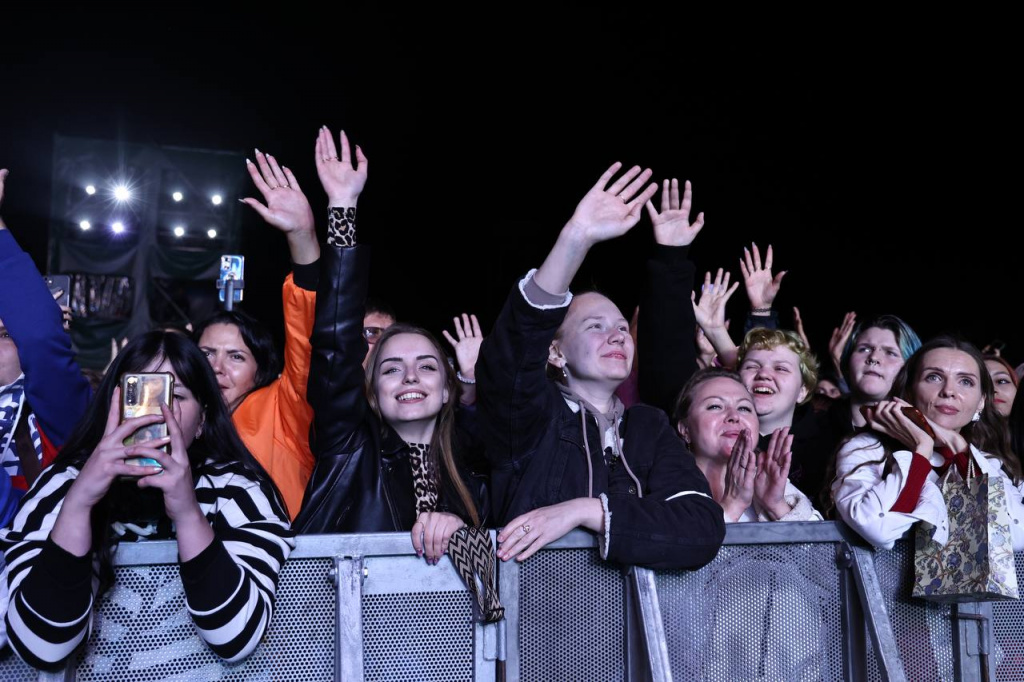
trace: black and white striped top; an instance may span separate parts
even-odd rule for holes
[[[230,662],[241,660],[254,650],[270,623],[279,573],[295,542],[287,516],[277,502],[272,502],[241,465],[207,462],[194,472],[197,502],[215,532],[215,540],[199,555],[179,566],[188,609],[198,632],[214,653]],[[0,610],[9,599],[5,620],[7,640],[23,659],[37,667],[52,667],[64,661],[89,634],[94,596],[99,586],[92,558],[74,556],[48,539],[66,494],[80,470],[56,464],[45,471],[28,493],[10,527],[0,531],[0,542],[7,562],[0,577]],[[0,631],[0,646],[5,638]]]

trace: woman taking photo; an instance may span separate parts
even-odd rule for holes
[[[951,465],[965,478],[969,461],[973,459],[977,473],[1004,477],[1009,509],[1014,550],[1024,549],[1024,507],[1021,502],[1021,464],[1010,453],[1006,430],[994,406],[992,381],[979,351],[972,344],[942,335],[923,345],[901,368],[893,384],[893,398],[867,410],[867,430],[848,440],[838,451],[832,492],[839,517],[876,547],[890,548],[916,521],[923,520],[936,527],[934,541],[945,544],[948,534],[948,516],[939,484]],[[904,408],[915,407],[926,420],[934,436],[917,424]]]
[[[477,370],[480,418],[492,471],[494,509],[505,527],[498,536],[500,558],[524,560],[578,526],[596,534],[603,559],[660,568],[698,567],[715,557],[724,535],[722,509],[711,499],[709,486],[661,410],[641,405],[624,410],[614,392],[630,373],[634,351],[627,321],[613,302],[598,293],[569,294],[569,285],[591,247],[625,233],[639,221],[641,210],[658,189],[656,185],[645,186],[652,172],[635,167],[613,180],[622,164],[613,164],[583,198],[540,268],[527,274],[513,289],[490,335],[484,341]],[[689,205],[679,207],[678,185],[674,186],[675,205],[659,214],[649,206],[660,239],[689,244],[704,221],[689,224]]]
[[[273,484],[236,435],[208,361],[191,341],[178,333],[152,332],[133,339],[117,356],[86,413],[51,467],[44,471],[24,499],[10,528],[0,532],[6,562],[0,588],[9,599],[5,622],[10,643],[22,658],[37,668],[54,667],[66,659],[88,635],[94,602],[115,583],[110,553],[115,542],[175,538],[186,603],[199,634],[216,654],[233,663],[252,653],[270,624],[279,571],[293,546],[292,532]],[[120,421],[120,379],[125,373],[168,372],[174,377],[172,406],[163,405],[162,413]],[[122,441],[142,427],[165,422],[169,436],[125,447]],[[138,457],[155,459],[159,466],[137,466],[125,460]]]
[[[786,426],[771,433],[767,449],[755,451],[759,424],[752,396],[736,373],[724,369],[708,368],[697,372],[682,390],[676,406],[674,420],[680,433],[710,485],[713,497],[723,508],[726,522],[823,520],[809,499],[788,481],[793,437]]]
[[[450,537],[465,525],[480,526],[487,509],[483,503],[483,478],[472,476],[459,458],[461,437],[455,426],[455,406],[458,400],[456,377],[438,341],[425,330],[401,324],[388,328],[378,339],[363,370],[367,349],[363,323],[369,273],[369,250],[358,243],[355,206],[366,179],[368,162],[358,146],[352,151],[345,133],[341,133],[341,156],[326,130],[317,143],[317,171],[331,202],[327,247],[324,251],[312,341],[313,350],[309,400],[314,412],[312,447],[316,462],[295,528],[301,533],[411,532],[415,550],[433,564],[446,552]]]

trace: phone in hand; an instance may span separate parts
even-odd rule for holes
[[[936,439],[936,434],[924,415],[915,406],[907,405],[900,408],[904,415],[925,432],[928,436],[934,440]],[[875,407],[864,405],[859,408],[861,413],[865,420],[870,421],[871,417],[871,411]]]
[[[170,408],[172,404],[174,378],[172,374],[164,372],[152,373],[125,373],[121,379],[121,422],[131,418],[154,414],[162,414],[160,404],[165,404]],[[123,444],[127,446],[165,437],[169,434],[166,422],[161,422],[142,427],[123,440]],[[137,466],[162,466],[155,459],[147,457],[126,458],[126,463]],[[157,448],[169,453],[169,446],[165,444]]]
[[[243,299],[244,283],[244,256],[240,255],[232,255],[226,254],[221,256],[221,264],[217,284],[219,299],[221,302],[225,302],[225,291],[227,287],[226,283],[230,280],[235,282],[232,288],[234,302],[241,302]]]
[[[61,296],[55,300],[59,306],[64,307],[69,306],[70,300],[70,276],[65,274],[53,274],[43,277],[51,294],[55,294],[58,290],[62,292]]]

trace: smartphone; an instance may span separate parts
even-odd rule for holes
[[[901,408],[904,415],[925,432],[928,436],[934,440],[936,436],[930,424],[921,412],[915,407],[909,405]],[[865,406],[861,406],[860,411],[865,420],[870,420],[870,414],[873,407]]]
[[[55,300],[59,306],[65,307],[69,306],[71,289],[69,275],[54,274],[43,277],[52,295],[59,290],[63,292],[61,296]]]
[[[151,414],[161,414],[161,403],[172,406],[174,376],[165,372],[156,373],[127,373],[121,377],[121,421]],[[127,446],[168,436],[168,429],[166,423],[162,422],[142,427],[122,441]],[[162,466],[155,459],[146,457],[126,458],[126,463],[138,466]],[[168,453],[169,445],[162,445],[158,448]]]
[[[219,276],[217,281],[218,295],[221,302],[225,302],[225,296],[226,284],[228,280],[234,280],[235,282],[233,289],[233,302],[240,302],[243,300],[244,280],[244,256],[240,255],[222,255]]]

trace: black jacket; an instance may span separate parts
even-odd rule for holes
[[[581,416],[570,409],[557,386],[545,378],[548,347],[565,314],[566,307],[543,310],[531,307],[517,287],[513,290],[483,347],[477,367],[479,419],[491,468],[492,512],[502,524],[527,511],[588,495],[588,456],[592,462],[594,496],[606,494],[610,519],[606,558],[621,563],[663,568],[699,567],[714,558],[725,534],[723,511],[711,498],[708,483],[661,410],[642,405],[627,409],[620,428],[625,458],[641,484],[642,499],[621,463],[606,465],[596,422],[587,417],[587,438],[593,452],[584,452]]]
[[[381,422],[367,403],[364,388],[365,375],[361,364],[368,348],[362,330],[368,282],[369,251],[366,246],[325,248],[321,258],[322,268],[316,303],[316,316],[312,338],[312,357],[307,396],[314,413],[310,445],[316,460],[300,513],[292,525],[299,533],[390,532],[409,531],[416,520],[415,499],[406,445],[391,428]],[[453,488],[442,482],[437,510],[451,512],[472,523]],[[481,516],[485,516],[487,504],[482,481],[463,471],[463,476],[476,500]]]

